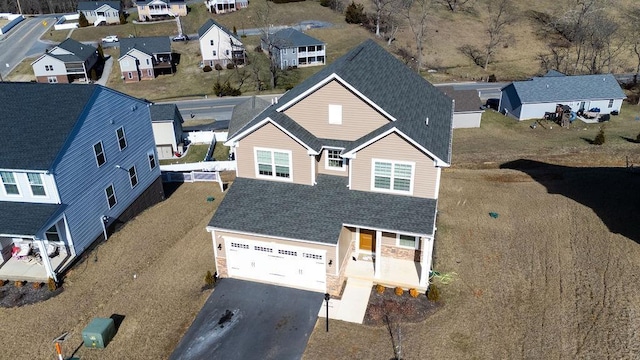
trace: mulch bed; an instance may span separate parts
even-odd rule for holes
[[[18,307],[43,301],[59,294],[63,291],[62,286],[54,291],[49,290],[46,283],[41,284],[40,288],[34,288],[33,283],[27,283],[20,287],[16,286],[14,282],[7,282],[2,286],[0,286],[0,307],[10,308],[13,307]]]
[[[376,291],[376,286],[373,286],[364,318],[363,324],[375,326],[384,325],[389,321],[395,322],[412,323],[416,323],[421,322],[438,309],[442,303],[429,301],[425,293],[421,293],[414,299],[407,290],[400,296],[396,295],[393,288],[388,288],[381,294]]]

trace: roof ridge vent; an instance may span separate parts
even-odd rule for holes
[[[426,117],[425,122],[425,126],[428,126],[429,124],[429,117]]]
[[[352,56],[347,59],[349,61],[351,61],[357,57],[363,49],[362,45],[361,47],[357,49],[357,50]]]

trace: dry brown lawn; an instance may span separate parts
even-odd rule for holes
[[[21,359],[54,359],[55,355],[52,339],[68,331],[72,333],[63,345],[66,357],[81,343],[81,330],[95,317],[108,317],[114,314],[124,315],[125,319],[113,341],[103,350],[80,348],[76,355],[83,359],[160,359],[167,358],[204,303],[211,291],[201,291],[206,270],[215,271],[210,236],[204,229],[223,197],[216,183],[194,183],[181,185],[167,200],[149,209],[128,223],[95,250],[86,255],[86,260],[71,270],[65,280],[63,293],[45,302],[12,309],[0,308],[2,352]],[[208,196],[214,196],[215,202],[207,202]]]

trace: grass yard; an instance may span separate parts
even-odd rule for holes
[[[66,331],[71,334],[63,344],[65,358],[71,355],[74,349],[79,348],[75,356],[84,360],[97,359],[166,359],[203,305],[210,292],[201,290],[206,272],[215,272],[210,235],[204,229],[223,197],[216,183],[184,183],[176,189],[167,200],[152,207],[128,223],[92,252],[85,255],[85,261],[76,266],[65,279],[64,290],[60,295],[41,303],[15,308],[0,308],[0,317],[4,326],[0,327],[3,353],[22,359],[56,359],[52,340]],[[125,317],[115,339],[103,350],[82,348],[81,330],[95,317],[108,317],[113,314],[119,314]],[[208,202],[207,197],[215,197],[214,202]]]
[[[179,164],[200,162],[204,160],[206,154],[209,147],[209,145],[203,144],[194,144],[190,145],[186,154],[179,158],[172,159],[168,159],[160,160],[160,165]]]
[[[37,59],[37,57],[32,57],[30,58],[26,58],[21,61],[6,77],[5,81],[18,82],[27,82],[36,80],[31,63]]]
[[[178,29],[175,20],[167,20],[169,21],[142,23],[135,24],[131,22],[123,25],[111,25],[94,27],[90,26],[82,28],[72,29],[70,38],[80,41],[93,41],[98,42],[104,37],[108,35],[117,35],[120,39],[133,35],[137,37],[164,36],[178,35]],[[60,42],[67,38],[70,30],[51,30],[42,37],[42,40],[47,40]]]

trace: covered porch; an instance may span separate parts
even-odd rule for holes
[[[17,281],[40,282],[46,282],[50,276],[44,263],[45,259],[38,255],[31,255],[23,258],[11,257],[1,263],[0,268],[0,279],[4,280]],[[64,249],[48,259],[51,265],[52,270],[57,273],[72,260],[68,252]]]

